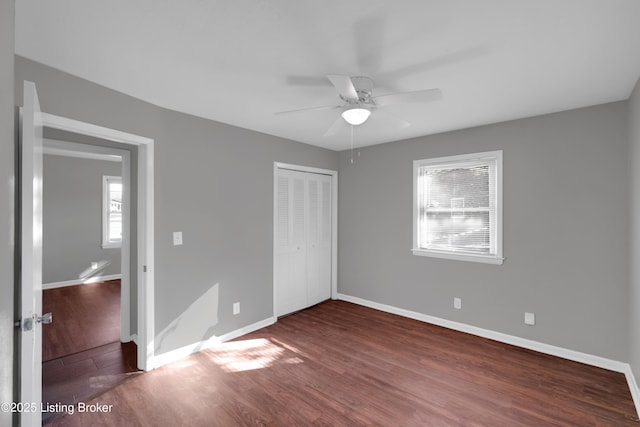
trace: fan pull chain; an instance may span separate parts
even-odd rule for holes
[[[351,158],[350,160],[352,165],[354,163],[353,154],[354,145],[353,147],[353,141],[354,125],[350,125],[350,138],[351,154]]]

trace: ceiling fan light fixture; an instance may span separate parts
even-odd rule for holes
[[[351,125],[358,125],[363,124],[369,117],[372,112],[368,109],[361,106],[357,106],[359,107],[355,107],[347,109],[342,113],[342,117],[343,117],[345,121]]]

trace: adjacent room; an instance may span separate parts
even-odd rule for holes
[[[2,33],[0,181],[12,184],[0,189],[0,237],[9,251],[1,262],[0,397],[13,410],[0,412],[0,425],[386,425],[593,425],[632,426],[640,423],[640,93],[640,3],[634,0],[452,1],[257,1],[106,2],[61,0],[54,2],[13,1],[0,7]],[[44,402],[33,410],[23,402]]]
[[[55,319],[43,329],[42,344],[42,401],[46,404],[73,404],[78,401],[85,401],[113,387],[136,371],[135,345],[122,330],[122,324],[127,325],[129,313],[121,313],[121,306],[127,308],[129,304],[122,304],[122,298],[130,296],[130,292],[122,292],[122,265],[128,265],[129,261],[122,262],[122,245],[123,229],[129,226],[128,210],[124,210],[123,168],[129,165],[118,151],[96,152],[87,151],[85,146],[65,141],[46,139],[43,143],[43,235],[42,274],[43,292],[42,313],[55,313]],[[42,415],[46,423],[58,414],[52,412]],[[91,382],[95,377],[103,378],[99,386]],[[129,280],[125,277],[125,288]]]

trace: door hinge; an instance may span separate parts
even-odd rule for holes
[[[145,272],[147,272],[147,267],[145,264],[143,267],[143,272],[147,273]]]

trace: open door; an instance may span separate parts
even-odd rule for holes
[[[51,323],[51,314],[42,315],[42,187],[43,180],[42,165],[43,156],[42,119],[35,83],[25,81],[23,107],[21,117],[20,159],[21,167],[21,330],[20,401],[26,405],[20,415],[21,426],[41,426],[42,376],[42,323]]]

